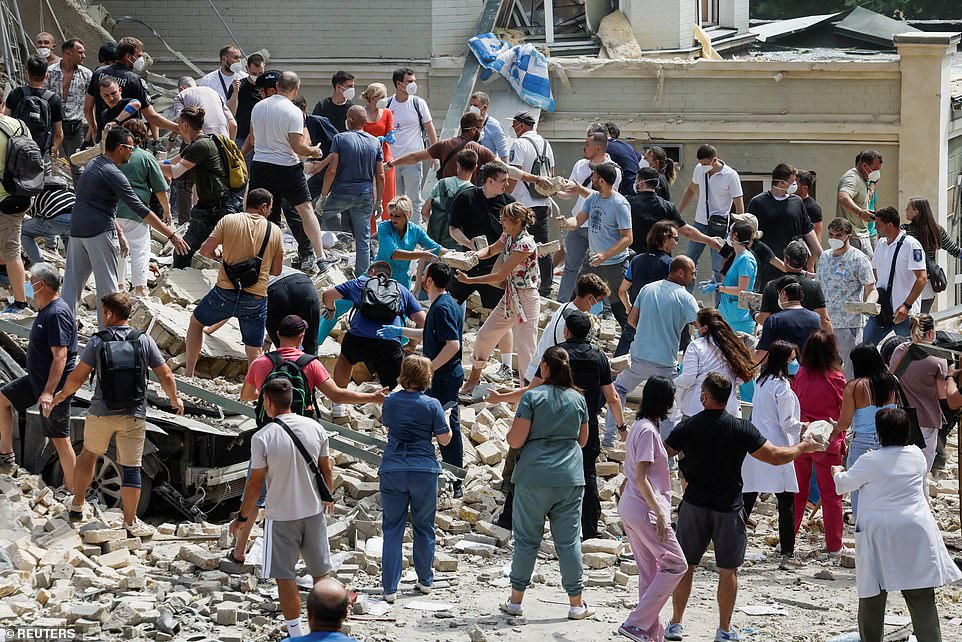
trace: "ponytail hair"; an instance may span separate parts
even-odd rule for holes
[[[547,364],[549,370],[543,383],[563,388],[576,389],[570,367],[569,355],[565,349],[558,346],[552,346],[546,350],[543,356],[543,363]]]
[[[932,332],[935,328],[935,322],[931,315],[924,313],[910,316],[910,328],[911,340],[916,343],[920,343],[928,333]]]
[[[669,185],[673,184],[677,176],[677,170],[675,162],[669,157],[663,148],[659,146],[648,148],[654,159],[659,162],[659,169],[664,175]]]

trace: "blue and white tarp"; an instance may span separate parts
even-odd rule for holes
[[[512,45],[490,33],[478,34],[469,40],[469,46],[483,68],[479,78],[484,81],[491,77],[492,73],[498,73],[509,83],[523,101],[548,112],[554,112],[555,102],[551,92],[547,58],[531,44]]]

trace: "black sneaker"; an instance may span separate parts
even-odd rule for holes
[[[10,304],[7,308],[3,310],[0,314],[19,314],[25,311],[29,311],[29,306],[27,302],[14,301],[14,303]]]

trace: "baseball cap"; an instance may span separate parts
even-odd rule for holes
[[[512,117],[512,121],[516,121],[531,127],[535,126],[536,122],[529,112],[518,112]]]
[[[591,321],[587,314],[579,310],[571,311],[566,317],[565,320],[566,327],[573,337],[579,339],[583,339],[587,337],[591,330]]]
[[[255,86],[259,89],[275,88],[282,72],[279,70],[267,70],[256,78],[255,82]]]
[[[279,336],[288,337],[295,337],[306,331],[308,324],[301,317],[292,314],[284,317],[281,321],[277,331]]]
[[[746,213],[741,214],[731,213],[731,218],[736,221],[749,223],[757,232],[759,228],[759,226],[757,218],[754,214]]]
[[[596,173],[610,185],[614,185],[617,179],[618,172],[617,167],[614,163],[608,162],[604,162],[600,163],[590,163],[589,166],[592,171]]]

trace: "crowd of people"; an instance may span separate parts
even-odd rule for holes
[[[228,44],[219,51],[220,67],[201,78],[181,77],[171,113],[157,112],[143,77],[143,43],[130,36],[100,47],[98,69],[84,68],[85,43],[73,38],[52,54],[52,35],[41,33],[26,66],[28,82],[7,94],[0,120],[0,167],[11,145],[34,145],[45,158],[41,191],[0,186],[0,257],[14,298],[3,315],[26,311],[29,287],[36,313],[27,350],[27,375],[0,388],[0,470],[13,471],[13,414],[37,404],[65,474],[61,497],[72,520],[82,522],[94,463],[114,439],[123,477],[124,526],[132,536],[148,536],[152,529],[138,518],[149,370],[156,374],[174,412],[184,412],[174,378],[154,340],[128,323],[135,300],[148,295],[151,229],[168,240],[174,251],[172,278],[198,254],[221,263],[216,284],[193,310],[187,332],[185,375],[194,377],[205,336],[236,317],[250,366],[240,398],[257,404],[245,496],[229,529],[236,538],[230,559],[243,563],[259,507],[264,507],[264,577],[274,578],[289,635],[303,635],[295,566],[301,556],[317,583],[307,603],[311,630],[335,630],[346,614],[346,592],[332,580],[325,518],[334,500],[328,438],[316,418],[318,391],[337,421],[347,418],[350,404],[380,403],[388,440],[379,473],[384,538],[383,599],[397,599],[405,525],[411,521],[418,592],[432,591],[439,463],[465,466],[458,405],[483,400],[518,404],[509,432],[500,522],[514,537],[509,596],[500,610],[519,617],[548,520],[572,620],[595,613],[584,597],[581,541],[604,536],[595,466],[601,452],[625,441],[625,478],[617,508],[639,572],[639,603],[618,631],[631,640],[683,640],[683,620],[696,566],[712,544],[718,571],[719,641],[744,639],[731,618],[754,509],[763,494],[777,497],[779,570],[803,567],[795,536],[812,504],[822,507],[826,556],[846,556],[843,494],[850,493],[855,531],[861,639],[881,641],[886,593],[903,590],[920,640],[941,640],[933,589],[962,577],[946,551],[925,500],[928,472],[945,464],[944,444],[962,401],[954,379],[956,364],[924,351],[937,340],[932,301],[947,286],[935,254],[962,252],[936,221],[926,198],[911,198],[904,212],[874,205],[883,156],[863,150],[832,192],[837,216],[826,224],[814,196],[815,174],[779,162],[771,171],[771,188],[745,203],[740,176],[709,143],[698,147],[692,175],[677,206],[671,200],[679,165],[659,146],[637,153],[612,122],[589,125],[580,158],[557,187],[555,153],[528,111],[513,115],[509,133],[488,112],[488,95],[474,92],[454,137],[440,140],[413,70],[402,66],[392,74],[393,94],[375,81],[356,97],[355,77],[341,70],[332,77],[332,94],[308,111],[295,72],[267,69],[264,57]],[[97,380],[78,457],[69,438],[69,406],[90,375]],[[91,273],[95,282],[99,330],[80,347],[76,312]],[[315,355],[338,316],[353,308],[332,375]],[[466,375],[463,365],[467,299],[476,292],[485,311]],[[626,365],[615,369],[598,343],[600,319],[613,319]],[[308,275],[351,262],[354,278],[318,294]],[[323,229],[353,236],[354,262],[324,246]],[[364,363],[383,388],[365,394],[348,388],[358,363]],[[695,298],[699,258],[708,247],[712,276],[697,285],[707,305]],[[475,266],[455,271],[442,260],[449,250],[464,251]],[[298,250],[293,265],[285,265],[281,212]],[[671,469],[677,466],[685,484],[681,504],[673,514]],[[83,164],[72,160],[84,145],[102,145],[102,154]],[[555,226],[564,233],[561,251],[541,251]],[[542,310],[549,297],[561,304],[538,336]],[[432,162],[438,182],[423,198],[423,170]],[[167,130],[176,148],[158,156],[158,130]],[[552,219],[553,197],[574,200],[571,210]],[[630,426],[626,403],[642,385],[641,403]],[[659,615],[671,596],[674,607],[667,623]],[[485,378],[501,387],[478,395]],[[63,247],[65,271],[51,264]]]

